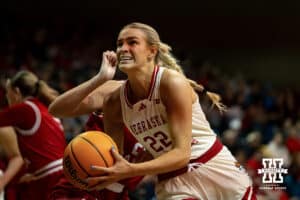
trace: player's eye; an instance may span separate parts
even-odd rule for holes
[[[127,43],[132,46],[132,45],[136,45],[138,42],[134,40],[132,40]]]
[[[123,44],[123,42],[117,42],[117,47],[121,47]]]

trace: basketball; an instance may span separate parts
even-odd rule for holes
[[[99,172],[90,169],[90,165],[95,165],[103,167],[111,167],[114,163],[114,159],[111,153],[111,148],[114,147],[116,152],[118,152],[117,146],[111,137],[104,133],[99,131],[88,131],[78,135],[70,141],[66,148],[64,152],[63,163],[63,170],[66,177],[72,184],[78,188],[83,189],[87,189],[88,186],[92,187],[98,184],[97,182],[88,184],[85,180],[87,177],[96,176],[100,176]]]

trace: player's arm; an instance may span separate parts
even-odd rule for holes
[[[24,162],[19,150],[15,130],[11,127],[1,127],[0,130],[0,144],[4,150],[5,154],[9,158],[9,162],[7,167],[3,174],[4,175],[0,177],[0,191],[9,183],[18,172],[21,168]]]
[[[120,154],[123,154],[124,150],[124,124],[122,120],[122,113],[119,94],[120,94],[120,88],[119,88],[110,95],[105,98],[104,107],[103,105],[104,118],[103,116],[104,127],[105,133],[109,134],[114,140],[116,143],[119,149]]]
[[[116,69],[116,65],[117,59],[115,53],[110,51],[103,52],[102,62],[100,72],[95,76],[89,80],[66,92],[59,96],[50,104],[49,108],[49,112],[55,116],[60,117],[71,117],[89,113],[103,107],[103,96],[105,96],[107,92],[112,90],[118,86],[118,82],[114,82],[107,85],[103,86],[103,88],[99,87],[107,81],[112,79],[115,73]]]
[[[111,80],[103,83],[99,82],[100,86],[90,93],[89,94],[90,89],[89,88],[93,83],[93,79],[92,79],[66,92],[59,96],[50,104],[49,109],[50,113],[57,117],[73,117],[81,115],[90,113],[97,110],[101,110],[103,106],[103,100],[108,94],[116,89],[121,85],[122,81],[117,81]]]

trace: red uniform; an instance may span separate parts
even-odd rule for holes
[[[23,183],[18,185],[18,199],[29,199],[33,200],[66,198],[81,199],[96,199],[85,191],[82,191],[75,188],[65,179],[62,169],[62,159],[66,143],[62,126],[59,120],[50,115],[46,106],[41,103],[37,98],[30,98],[23,102],[12,106],[0,112],[0,126],[13,126],[17,133],[18,142],[21,153],[26,162],[26,172],[34,175],[35,180],[28,183]]]
[[[142,179],[144,177],[140,176],[137,176],[139,177],[135,177],[123,180],[118,183],[117,184],[124,188],[123,189],[122,191],[115,192],[110,189],[105,189],[100,192],[103,199],[118,200],[128,200],[128,190],[133,190]],[[132,162],[138,156],[140,152],[144,151],[144,149],[141,144],[137,142],[137,141],[132,135],[129,131],[128,129],[124,128],[124,156],[128,161]],[[95,113],[92,113],[89,117],[88,121],[87,121],[85,129],[88,130],[94,130],[103,131],[104,129],[103,120],[103,116]]]

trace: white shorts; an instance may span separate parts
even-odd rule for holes
[[[202,163],[193,163],[189,165],[190,170],[187,172],[169,179],[157,183],[155,190],[156,190],[157,200],[180,200],[190,198],[204,200],[241,200],[245,194],[248,187],[252,186],[252,182],[249,176],[241,166],[238,166],[236,159],[232,155],[230,151],[224,145],[222,150],[215,156],[204,164]]]

